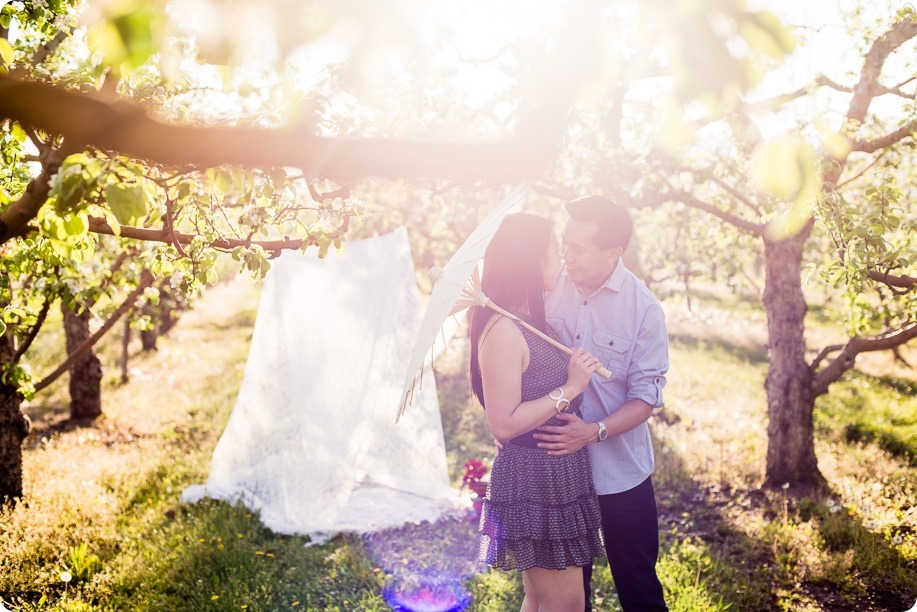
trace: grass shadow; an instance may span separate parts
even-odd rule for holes
[[[917,564],[903,556],[896,548],[892,547],[883,535],[875,532],[855,509],[842,507],[834,498],[828,496],[815,500],[807,499],[799,501],[798,508],[800,517],[815,524],[817,533],[833,561],[824,570],[824,580],[814,582],[812,586],[821,596],[821,600],[830,610],[906,610],[917,597]]]
[[[714,609],[749,610],[785,609],[787,605],[802,608],[816,602],[820,609],[846,611],[907,609],[917,596],[917,563],[901,554],[881,533],[876,533],[854,508],[842,508],[829,493],[816,497],[795,497],[783,491],[732,488],[728,483],[705,482],[689,472],[683,457],[655,441],[657,466],[654,476],[659,513],[662,548],[659,565],[660,578],[673,598],[669,603],[672,610]],[[658,418],[668,423],[678,423],[679,416],[663,412]],[[812,552],[812,546],[817,547],[818,561],[801,557]]]
[[[832,386],[831,393],[817,398],[815,414],[816,427],[825,432],[838,432],[846,443],[874,443],[892,456],[903,460],[913,467],[917,465],[917,381],[889,376],[877,377],[854,370]]]

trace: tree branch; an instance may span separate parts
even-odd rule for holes
[[[852,150],[861,152],[872,153],[877,150],[886,148],[906,138],[917,131],[917,121],[912,121],[895,131],[870,141],[862,141],[858,140],[853,142]]]
[[[54,53],[61,43],[69,37],[69,32],[63,30],[59,30],[56,35],[41,46],[31,58],[31,63],[36,66],[37,66],[44,62],[50,55]]]
[[[866,56],[858,84],[853,89],[854,93],[846,116],[849,122],[862,124],[865,119],[871,101],[882,89],[878,84],[878,79],[885,61],[892,52],[911,38],[917,35],[917,20],[912,15],[905,19],[896,23],[884,34],[875,41]]]
[[[711,204],[702,201],[690,194],[679,190],[674,190],[654,196],[641,199],[632,199],[625,202],[630,206],[637,208],[654,207],[669,201],[678,201],[688,206],[708,213],[735,227],[745,233],[760,237],[764,235],[765,225],[751,222],[722,210]]]
[[[196,235],[175,232],[164,229],[141,228],[130,226],[120,226],[120,237],[177,245],[185,245],[190,244]],[[268,251],[278,251],[288,249],[301,249],[305,243],[300,239],[257,240],[221,238],[208,243],[215,248],[222,249],[229,249],[239,246],[246,246],[257,245]],[[89,218],[89,231],[99,234],[110,235],[117,235],[107,222],[96,218]]]
[[[759,215],[761,214],[760,207],[749,198],[733,187],[724,181],[713,175],[707,177],[740,202]]]
[[[842,348],[838,346],[828,347],[822,351],[813,363],[813,368],[829,353],[840,349],[841,353],[816,375],[813,385],[816,396],[827,393],[829,385],[838,380],[845,372],[853,367],[856,357],[859,353],[890,349],[903,345],[917,336],[917,325],[912,320],[907,327],[893,334],[872,338],[851,338]]]
[[[37,177],[31,180],[22,196],[16,201],[9,205],[0,215],[0,245],[11,239],[29,233],[28,223],[37,215],[38,211],[46,202],[51,188],[50,183],[51,179],[57,172],[65,156],[59,152],[49,150],[42,154],[45,160],[42,165],[42,171]],[[0,89],[0,100],[2,100],[2,89]]]
[[[815,371],[823,360],[830,354],[844,349],[845,345],[841,344],[831,345],[823,348],[810,365],[810,368]]]
[[[11,363],[17,363],[18,361],[30,347],[44,323],[50,308],[52,300],[52,296],[46,296],[44,303],[37,317],[36,322],[29,330],[23,342],[16,350],[12,358]]]
[[[844,187],[862,176],[867,172],[877,163],[883,158],[886,153],[887,152],[883,150],[880,154],[873,159],[864,169],[852,177],[848,179],[837,185],[834,189],[834,191],[838,191]]]
[[[52,372],[35,385],[36,392],[46,388],[64,373],[108,332],[114,325],[131,307],[145,290],[152,284],[155,277],[145,269],[141,275],[140,284],[132,291],[101,328],[83,342]]]
[[[880,272],[877,270],[868,270],[868,277],[873,280],[883,283],[892,287],[901,288],[907,290],[911,290],[917,287],[917,277],[907,276],[908,275],[899,276],[890,274],[887,272]]]
[[[113,277],[128,259],[129,251],[125,250],[120,253],[110,268],[108,273],[99,286],[97,297],[87,301],[82,305],[87,309],[91,309],[97,302],[102,293],[111,283]]]
[[[518,136],[503,141],[471,143],[406,141],[402,140],[326,138],[316,136],[310,129],[274,130],[243,127],[203,127],[166,124],[148,116],[142,108],[127,103],[111,103],[86,94],[69,92],[47,84],[18,81],[9,77],[0,77],[0,116],[37,126],[78,143],[169,166],[199,165],[205,167],[233,164],[255,167],[299,167],[308,175],[318,175],[346,182],[366,176],[413,177],[428,176],[451,177],[464,182],[481,180],[494,183],[503,183],[538,175],[558,144],[567,108],[552,100],[521,122]]]
[[[880,93],[881,88],[878,84],[878,79],[887,57],[896,49],[917,34],[917,20],[910,14],[907,18],[894,24],[889,30],[875,41],[866,55],[860,74],[860,80],[854,88],[846,116],[846,128],[855,130],[865,121],[871,101]],[[831,185],[836,185],[848,159],[849,153],[838,156],[826,171],[823,177],[823,191],[832,189]],[[851,140],[852,150],[870,152],[880,148],[879,143],[873,140],[874,148],[866,143],[859,143]],[[857,143],[862,147],[855,149]]]

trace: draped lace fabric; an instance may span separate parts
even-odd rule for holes
[[[369,532],[410,522],[434,520],[460,507],[459,495],[449,482],[443,433],[433,373],[427,370],[414,407],[396,425],[394,421],[400,398],[402,376],[420,321],[420,307],[406,229],[373,239],[348,243],[342,256],[333,253],[321,261],[311,254],[287,253],[277,259],[265,279],[244,376],[232,415],[213,453],[210,474],[206,484],[188,487],[182,495],[182,502],[194,502],[204,497],[238,501],[259,512],[262,522],[275,532],[309,534],[318,542],[340,531]]]
[[[524,434],[511,440],[495,458],[480,521],[481,540],[480,559],[490,565],[507,570],[525,570],[535,567],[557,570],[572,566],[590,565],[594,557],[604,556],[599,503],[593,483],[588,451],[584,448],[570,455],[551,457],[545,450],[528,446],[531,437]],[[531,332],[519,326],[529,347],[530,361],[521,381],[523,403],[543,396],[565,383],[568,357]],[[582,395],[573,400],[571,407],[578,415]],[[547,423],[554,425],[564,423],[553,417]],[[557,339],[554,329],[548,334]]]

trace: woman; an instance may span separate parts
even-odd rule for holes
[[[493,567],[522,571],[525,593],[522,612],[582,610],[585,604],[581,568],[604,554],[600,531],[601,519],[586,449],[561,457],[551,457],[537,446],[530,433],[544,423],[563,425],[555,416],[562,411],[578,413],[582,393],[599,364],[593,356],[578,348],[571,358],[511,319],[486,308],[476,307],[472,312],[471,337],[471,374],[473,391],[484,407],[490,431],[503,446],[495,459],[481,517],[481,559]],[[560,264],[557,244],[549,220],[539,216],[522,213],[507,216],[485,252],[482,289],[491,301],[556,339],[557,333],[546,325],[544,313],[544,292],[551,289]]]

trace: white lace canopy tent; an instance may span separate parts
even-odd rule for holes
[[[265,280],[245,372],[233,412],[213,454],[207,483],[186,488],[181,501],[194,503],[203,496],[241,502],[260,513],[261,521],[275,532],[309,534],[316,542],[340,531],[368,532],[413,521],[434,520],[460,506],[459,493],[450,486],[434,376],[428,372],[411,411],[396,425],[394,420],[402,386],[403,364],[407,362],[420,321],[420,306],[406,229],[373,239],[347,243],[342,257],[332,253],[322,261],[313,254],[286,253],[275,261]]]

